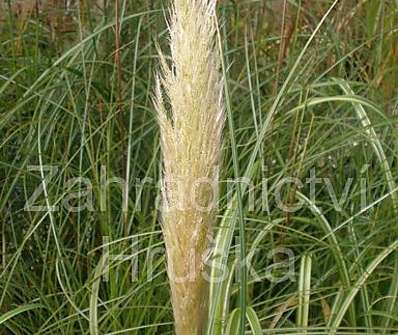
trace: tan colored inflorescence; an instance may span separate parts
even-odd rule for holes
[[[164,172],[162,181],[163,185],[162,227],[167,251],[167,260],[176,330],[177,335],[192,335],[201,334],[206,323],[208,308],[208,282],[206,274],[206,261],[208,257],[209,239],[215,218],[215,209],[217,201],[218,168],[220,156],[222,131],[224,120],[221,79],[219,72],[219,55],[216,50],[215,41],[216,28],[215,11],[216,0],[175,0],[169,25],[171,56],[171,67],[162,55],[162,74],[158,77],[155,103],[159,121]]]

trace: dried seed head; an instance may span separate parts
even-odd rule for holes
[[[175,0],[169,24],[171,57],[171,66],[161,54],[162,74],[156,79],[156,95],[155,102],[160,130],[163,164],[162,194],[163,198],[162,217],[162,225],[167,251],[168,266],[176,328],[177,334],[200,334],[207,315],[207,304],[206,300],[208,285],[203,275],[205,268],[205,260],[208,255],[208,236],[215,218],[215,205],[217,201],[218,167],[219,163],[222,131],[224,120],[221,78],[219,72],[219,56],[215,47],[216,20],[215,13],[216,0]]]

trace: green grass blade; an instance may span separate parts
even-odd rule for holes
[[[107,261],[107,257],[108,256],[104,255],[98,264],[94,274],[94,279],[92,284],[90,296],[89,319],[89,323],[90,335],[99,335],[98,310],[99,290],[103,272]]]
[[[44,308],[46,307],[40,304],[29,304],[27,305],[20,306],[12,310],[5,313],[0,316],[0,325],[4,324],[8,320],[9,320],[18,315],[28,311],[40,308]]]
[[[241,319],[240,324],[240,334],[244,335],[247,298],[247,279],[246,256],[246,248],[245,225],[243,203],[243,193],[238,183],[236,188],[237,214],[239,229],[239,268],[240,278],[239,282],[240,288],[240,303],[239,301]],[[225,63],[224,56],[221,56],[221,64],[224,80],[225,103],[227,112],[227,116],[229,132],[230,137],[232,154],[234,177],[238,180],[240,177],[240,171],[236,139],[235,134],[235,127],[233,119],[230,95],[227,80],[227,69]],[[220,31],[217,24],[217,33],[221,55],[224,55],[223,48],[225,52],[227,49],[225,46],[223,47]],[[224,39],[225,43],[226,46],[226,39]]]
[[[308,320],[310,303],[311,285],[311,279],[312,259],[311,255],[306,254],[302,256],[300,270],[299,280],[298,285],[299,285],[298,294],[298,300],[297,323],[298,328],[308,328]],[[306,334],[306,331],[304,331],[300,334]]]
[[[259,335],[263,334],[259,318],[254,310],[251,306],[248,306],[247,311],[247,319],[248,321],[253,335]]]
[[[225,332],[225,335],[238,335],[240,332],[241,327],[240,324],[241,317],[240,314],[241,314],[239,308],[235,308],[231,313],[229,317]]]
[[[347,310],[351,304],[357,294],[361,288],[370,276],[381,263],[393,252],[398,248],[398,240],[394,242],[380,253],[367,267],[363,272],[355,283],[351,286],[349,293],[345,297],[340,306],[336,316],[331,323],[329,327],[330,327],[329,335],[336,335],[339,327],[342,321]]]

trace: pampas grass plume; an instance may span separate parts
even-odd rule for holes
[[[171,12],[171,18],[169,24],[171,59],[171,66],[161,54],[162,71],[157,80],[155,104],[160,130],[163,166],[162,187],[162,227],[167,253],[167,269],[170,283],[176,335],[197,335],[202,333],[206,324],[208,309],[208,282],[206,276],[206,260],[208,256],[209,242],[215,217],[215,209],[217,201],[218,168],[220,156],[222,131],[224,121],[221,78],[219,72],[219,57],[215,43],[216,28],[215,13],[216,0],[175,0]]]

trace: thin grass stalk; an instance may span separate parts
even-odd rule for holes
[[[217,199],[218,169],[220,157],[222,132],[224,120],[221,77],[219,71],[219,56],[215,46],[215,12],[216,0],[175,0],[171,10],[171,18],[169,23],[171,58],[171,67],[161,53],[162,71],[157,80],[157,85],[155,102],[160,130],[163,165],[162,188],[162,226],[167,252],[167,265],[175,323],[176,335],[191,335],[202,334],[206,327],[208,308],[208,291],[209,287],[206,264],[209,256],[209,243],[215,218]]]

